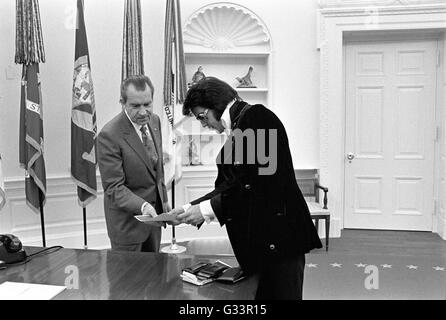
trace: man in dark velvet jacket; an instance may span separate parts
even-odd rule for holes
[[[225,132],[230,135],[217,158],[218,174],[215,184],[215,189],[206,195],[180,208],[176,208],[171,212],[177,215],[178,222],[191,224],[200,227],[202,223],[217,219],[221,226],[226,225],[228,235],[237,260],[245,273],[259,275],[259,285],[255,299],[302,299],[303,279],[306,253],[313,249],[322,247],[304,198],[296,182],[287,135],[283,125],[277,116],[263,105],[250,105],[240,99],[236,91],[226,83],[213,77],[206,77],[188,91],[183,110],[184,115],[194,115],[204,127],[212,128],[220,133]]]

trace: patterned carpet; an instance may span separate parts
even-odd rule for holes
[[[306,258],[304,285],[304,300],[321,300],[330,299],[334,300],[351,299],[391,300],[395,299],[408,300],[422,300],[426,299],[439,300],[446,300],[446,257],[429,257],[378,255],[357,255],[329,254],[325,255],[319,254],[313,255],[309,254]]]
[[[357,230],[344,230],[341,238],[330,239],[330,248],[328,252],[324,249],[314,250],[306,256],[306,262],[303,299],[308,300],[330,300],[359,299],[384,300],[422,300],[426,299],[439,300],[446,300],[446,242],[434,233]],[[228,240],[192,240],[185,244],[190,254],[218,254],[224,256],[233,256],[232,249]]]

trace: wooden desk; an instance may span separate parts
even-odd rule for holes
[[[4,270],[0,270],[0,284],[7,281],[55,285],[66,285],[67,278],[74,275],[73,270],[78,267],[79,275],[78,289],[67,289],[55,297],[55,300],[75,299],[77,300],[118,299],[175,300],[247,300],[254,299],[257,286],[257,280],[254,276],[232,285],[214,282],[200,287],[182,281],[180,277],[181,269],[200,260],[213,262],[219,259],[233,266],[238,265],[233,257],[177,255],[146,253],[120,252],[105,250],[86,250],[62,249],[56,252],[36,257],[25,265],[14,266]],[[26,247],[25,251],[30,254],[43,248]]]

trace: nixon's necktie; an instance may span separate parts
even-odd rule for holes
[[[145,146],[148,152],[150,160],[151,160],[154,167],[156,168],[156,167],[158,160],[158,156],[154,142],[148,131],[146,126],[142,126],[140,130],[142,134],[142,138],[144,146]]]

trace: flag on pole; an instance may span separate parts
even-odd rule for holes
[[[42,241],[43,246],[46,248],[44,214],[44,207],[46,200],[46,175],[44,157],[43,115],[39,71],[39,63],[45,62],[45,56],[40,18],[39,5],[37,0],[16,0],[16,49],[15,62],[19,64],[23,64],[21,87],[21,91],[19,137],[19,160],[20,164],[25,170],[25,185],[26,201],[32,210],[40,214],[41,221]]]
[[[39,72],[39,63],[33,63],[29,65],[23,65],[21,91],[20,133],[20,139],[19,143],[20,151],[19,157],[21,166],[25,169],[25,187],[27,203],[36,213],[39,213],[41,206],[44,206],[46,198],[46,175],[44,157],[43,114],[41,100],[41,94]]]
[[[40,18],[39,5],[37,0],[17,0],[16,5],[16,49],[15,62],[23,65],[22,71],[21,92],[20,117],[19,148],[19,160],[20,164],[25,170],[25,186],[26,200],[31,209],[37,213],[42,209],[45,203],[46,195],[46,176],[44,156],[43,115],[39,71],[39,63],[45,62],[45,56]]]
[[[140,0],[125,0],[124,13],[123,40],[122,65],[122,81],[131,75],[144,75],[143,53],[142,30],[141,7]]]
[[[185,61],[184,54],[179,0],[167,0],[166,6],[165,29],[165,55],[164,78],[163,96],[164,100],[164,112],[162,118],[162,124],[163,136],[168,137],[163,140],[165,180],[168,189],[170,188],[173,180],[178,180],[181,176],[181,145],[180,143],[181,135],[177,127],[179,123],[178,118],[180,117],[175,118],[175,109],[180,109],[178,105],[184,102],[187,90],[186,83]]]
[[[2,168],[2,159],[0,154],[0,210],[3,208],[6,203],[6,197],[4,183],[4,178]]]
[[[84,19],[83,0],[77,0],[77,10],[78,14],[75,45],[75,56],[73,80],[72,99],[71,136],[71,171],[72,177],[77,186],[78,200],[80,206],[84,208],[93,200],[97,197],[97,184],[96,177],[97,155],[96,145],[97,131],[95,104],[89,57],[88,45],[87,40]]]

